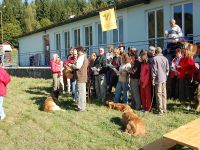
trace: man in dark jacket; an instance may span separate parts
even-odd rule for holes
[[[106,92],[107,88],[106,79],[106,74],[107,70],[106,63],[106,57],[104,55],[104,50],[103,48],[99,48],[99,54],[97,58],[94,63],[94,67],[92,68],[94,72],[95,78],[95,88],[97,95],[97,99],[102,102],[104,102],[106,98]]]

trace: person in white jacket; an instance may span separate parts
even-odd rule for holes
[[[180,37],[184,36],[183,35],[181,28],[177,25],[175,20],[173,19],[171,19],[170,22],[170,27],[169,29],[165,31],[165,36],[167,39],[167,57],[170,62],[171,62],[172,58],[174,58],[176,49],[178,48],[177,42],[179,41]]]

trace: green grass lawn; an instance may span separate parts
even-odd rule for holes
[[[95,150],[136,150],[143,147],[143,146],[160,138],[164,134],[171,130],[199,117],[199,114],[193,111],[185,111],[182,107],[178,107],[179,103],[171,101],[168,102],[169,109],[168,113],[162,116],[158,116],[151,113],[136,112],[145,122],[147,133],[144,137],[136,137],[124,135],[121,132],[121,114],[123,113],[114,110],[110,110],[104,106],[96,103],[87,105],[88,111],[79,113],[74,110],[75,105],[67,95],[60,96],[61,107],[67,110],[53,113],[47,113],[41,110],[42,108],[42,104],[48,94],[51,90],[51,80],[27,78],[22,78],[12,77],[12,81],[8,87],[8,93],[5,98],[4,105],[5,111],[7,115],[6,119],[0,122],[0,149],[17,150],[15,149],[25,150],[29,149],[46,150]]]

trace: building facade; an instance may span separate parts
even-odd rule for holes
[[[121,5],[116,7],[116,15],[118,28],[107,32],[102,32],[101,28],[100,19],[98,12],[94,12],[78,17],[71,18],[65,22],[60,23],[23,35],[19,36],[19,66],[40,65],[49,65],[49,61],[53,53],[58,53],[62,59],[65,59],[67,52],[70,47],[76,47],[80,45],[84,47],[87,51],[89,53],[93,51],[97,51],[99,47],[107,47],[108,44],[112,44],[117,47],[121,42],[127,47],[147,48],[150,45],[165,47],[164,33],[169,27],[169,20],[174,18],[179,26],[182,28],[183,34],[196,42],[200,40],[200,17],[198,17],[200,8],[200,0],[133,0],[131,1],[125,2]]]

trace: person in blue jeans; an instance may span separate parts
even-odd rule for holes
[[[2,66],[2,62],[0,65],[0,121],[1,120],[3,120],[6,116],[4,111],[3,104],[4,96],[6,95],[7,91],[7,85],[10,81],[11,79],[8,73],[1,67]]]
[[[119,68],[119,71],[115,70],[117,73],[119,77],[115,92],[114,102],[117,103],[121,100],[120,99],[121,95],[124,95],[122,97],[123,103],[128,103],[128,94],[129,86],[128,88],[129,77],[129,73],[131,66],[130,62],[130,58],[128,54],[129,53],[126,53],[122,55],[122,63]],[[122,93],[123,90],[123,94]]]

